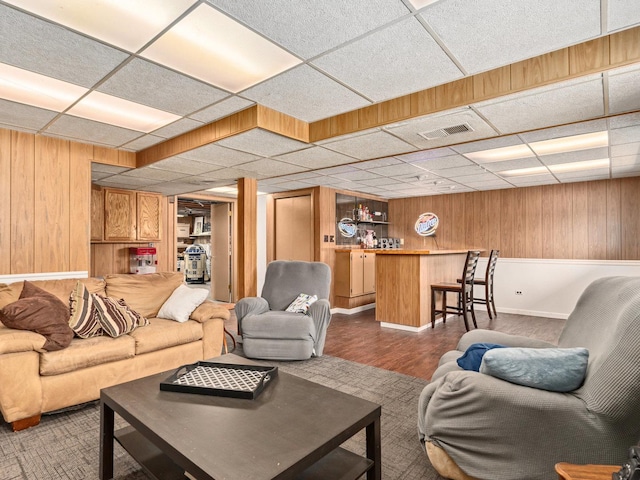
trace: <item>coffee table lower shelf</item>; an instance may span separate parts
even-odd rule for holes
[[[146,474],[157,480],[183,480],[187,477],[183,469],[176,464],[166,455],[144,436],[132,427],[125,427],[115,432],[114,437],[117,441],[141,466]],[[373,461],[339,447],[327,455],[297,476],[295,480],[325,480],[329,478],[337,480],[354,480],[359,478],[373,467]]]

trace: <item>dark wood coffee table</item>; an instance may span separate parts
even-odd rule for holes
[[[101,396],[100,480],[113,478],[114,438],[138,461],[148,475],[160,479],[184,479],[187,471],[188,478],[203,479],[255,480],[268,479],[357,479],[366,472],[368,480],[381,479],[380,406],[373,403],[282,372],[265,389],[257,399],[252,400],[176,392],[161,391],[159,386],[173,371],[102,389]],[[366,428],[366,458],[339,447],[343,442]],[[240,364],[256,364],[250,360],[228,353],[211,361]],[[114,433],[114,412],[131,425]]]

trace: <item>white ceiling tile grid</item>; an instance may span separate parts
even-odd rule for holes
[[[195,160],[206,163],[227,167],[234,167],[260,158],[260,156],[224,147],[214,143],[213,143],[182,153],[180,156],[187,159]]]
[[[379,132],[353,137],[324,144],[324,147],[361,160],[365,160],[397,154],[415,151],[417,148],[401,140],[386,132],[380,131]]]
[[[606,0],[607,10],[607,31],[612,32],[620,30],[640,23],[640,3],[635,0]]]
[[[205,123],[209,123],[237,112],[245,109],[255,104],[256,103],[238,96],[231,96],[215,104],[200,110],[188,116],[191,118]]]
[[[118,147],[127,143],[140,136],[140,132],[69,115],[63,115],[46,129],[45,133],[57,135],[81,141],[114,147]]]
[[[254,129],[249,131],[233,136],[217,142],[218,145],[266,157],[279,155],[307,148],[308,144],[261,129]]]
[[[354,158],[342,154],[319,146],[314,146],[306,149],[274,157],[272,158],[303,167],[316,169],[330,167],[354,162]]]
[[[0,99],[0,124],[4,124],[9,128],[17,127],[31,131],[37,131],[44,127],[57,116],[56,112],[2,99]]]

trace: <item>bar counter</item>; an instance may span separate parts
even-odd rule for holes
[[[403,329],[417,332],[429,326],[431,321],[430,284],[442,282],[454,282],[461,275],[468,250],[415,250],[393,249],[372,249],[364,251],[376,253],[376,319],[383,326]]]

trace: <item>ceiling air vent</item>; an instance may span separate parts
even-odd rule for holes
[[[474,131],[469,124],[463,124],[452,126],[427,132],[419,133],[419,135],[427,140],[432,140],[440,138],[449,137],[447,136]]]

